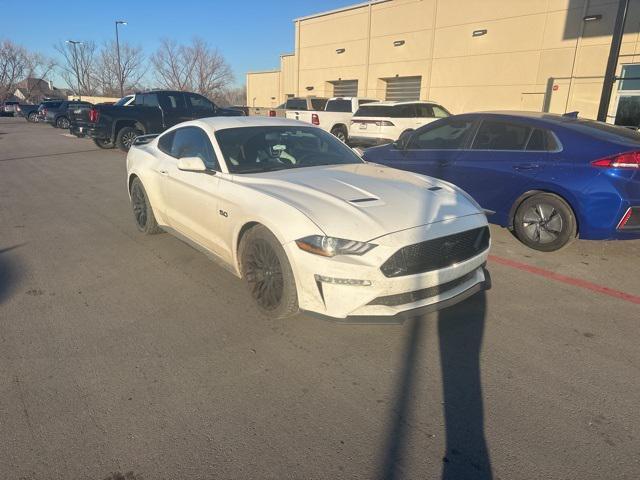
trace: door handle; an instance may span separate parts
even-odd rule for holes
[[[525,164],[520,164],[513,166],[514,169],[518,171],[522,171],[533,170],[539,168],[539,164],[536,164],[529,163]]]

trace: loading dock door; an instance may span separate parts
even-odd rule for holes
[[[358,95],[358,80],[341,80],[331,82],[333,85],[333,96],[338,97],[354,97]]]
[[[421,76],[414,76],[412,77],[397,77],[385,79],[386,83],[386,92],[385,99],[391,101],[410,101],[419,100],[420,96]]]

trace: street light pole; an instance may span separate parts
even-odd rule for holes
[[[84,43],[80,41],[69,40],[65,42],[73,45],[73,52],[74,65],[76,73],[77,80],[78,94],[78,100],[81,100],[81,91],[80,74],[79,70],[77,53],[76,46]]]
[[[120,91],[120,96],[122,97],[124,96],[123,91],[123,84],[122,71],[120,55],[119,38],[118,25],[127,25],[127,21],[117,20],[115,21],[116,39],[117,52],[118,74],[118,80]]]

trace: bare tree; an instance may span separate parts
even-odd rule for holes
[[[225,88],[215,95],[212,98],[217,105],[224,107],[234,105],[246,105],[246,86],[242,86],[238,87]]]
[[[163,39],[159,48],[151,57],[151,61],[155,74],[157,82],[164,88],[196,92],[208,97],[212,98],[219,94],[233,79],[230,67],[220,52],[216,49],[211,47],[201,39],[195,38],[190,45],[179,45],[173,40]]]
[[[96,61],[96,46],[94,42],[89,41],[73,45],[73,44],[62,42],[54,45],[55,50],[59,52],[62,60],[59,65],[60,75],[65,82],[76,95],[92,95],[97,94],[95,69]]]
[[[0,43],[0,101],[3,101],[14,93],[17,84],[25,75],[28,70],[30,62],[29,54],[25,48],[12,42],[11,40],[5,40]]]
[[[95,71],[97,84],[103,95],[110,96],[119,96],[120,93],[118,75],[119,75],[117,51],[115,42],[112,41],[105,44],[101,50],[97,60]],[[138,88],[145,74],[144,56],[140,47],[134,47],[126,43],[120,43],[121,78],[124,90],[130,92]]]

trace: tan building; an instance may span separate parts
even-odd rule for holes
[[[368,2],[295,20],[295,54],[281,56],[279,70],[247,73],[247,102],[249,106],[268,107],[277,106],[291,96],[307,96],[356,95],[390,100],[427,99],[437,101],[455,113],[492,109],[511,109],[558,112],[579,111],[581,116],[596,117],[618,4],[618,0],[373,0]],[[631,0],[620,54],[617,74],[640,78],[640,0]],[[622,110],[640,110],[640,80],[628,80],[615,83],[609,112],[613,117],[620,101]]]

